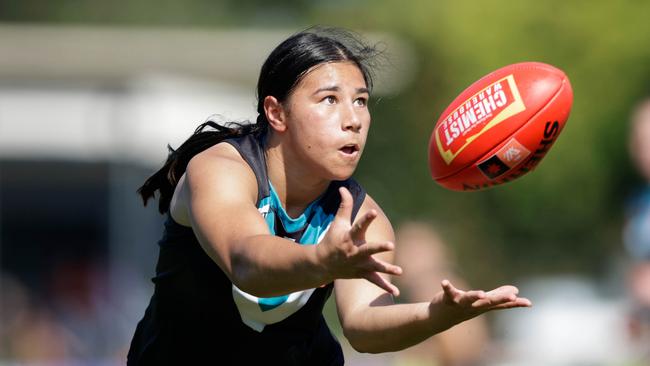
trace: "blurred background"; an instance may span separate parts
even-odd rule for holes
[[[346,347],[346,359],[352,365],[650,365],[650,282],[648,273],[650,226],[647,189],[649,178],[630,156],[631,135],[643,136],[633,146],[650,143],[650,134],[630,133],[637,104],[650,95],[650,2],[634,0],[608,1],[377,1],[237,0],[132,0],[127,2],[10,0],[0,2],[0,364],[64,364],[123,365],[131,336],[149,300],[163,219],[152,204],[144,209],[134,190],[165,161],[167,144],[177,148],[210,114],[227,121],[255,120],[255,84],[261,64],[270,50],[290,34],[315,24],[346,27],[383,46],[389,61],[378,70],[378,85],[370,104],[373,123],[363,160],[355,175],[390,217],[399,234],[441,250],[417,249],[416,253],[427,253],[425,291],[405,283],[403,301],[426,299],[438,290],[441,277],[452,276],[468,287],[489,289],[505,283],[516,284],[535,307],[492,314],[452,334],[432,338],[433,344],[396,354],[363,356]],[[486,191],[466,193],[447,191],[430,180],[426,146],[435,121],[449,102],[468,85],[494,69],[519,61],[542,61],[563,69],[572,82],[575,97],[571,118],[550,153],[535,171],[514,182]],[[331,303],[327,308],[328,320],[344,344]],[[413,224],[425,234],[413,237]],[[403,261],[405,272],[414,260]]]

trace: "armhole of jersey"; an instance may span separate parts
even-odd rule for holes
[[[257,138],[251,135],[246,135],[238,138],[227,139],[223,141],[233,146],[252,169],[256,178],[258,188],[257,201],[259,204],[259,201],[270,194],[270,189],[268,185],[268,179],[266,169],[266,162],[263,150]]]
[[[353,197],[353,202],[352,219],[353,223],[366,197],[366,192],[360,184],[353,179],[349,179],[343,184],[351,193]]]

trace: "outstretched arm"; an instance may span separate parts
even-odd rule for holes
[[[266,297],[282,295],[301,290],[317,287],[330,282],[337,278],[364,278],[387,291],[395,291],[395,287],[382,279],[376,272],[398,273],[400,268],[371,257],[374,254],[393,250],[393,244],[389,242],[365,242],[361,245],[355,245],[350,237],[352,200],[348,190],[342,189],[343,201],[334,221],[320,245],[297,245],[292,241],[271,235],[264,220],[256,208],[257,186],[254,173],[230,144],[218,144],[193,158],[189,163],[181,192],[192,227],[203,249],[217,264],[237,287],[253,296]]]
[[[528,299],[517,297],[518,291],[514,286],[503,286],[491,291],[463,291],[456,288],[447,280],[442,281],[440,290],[430,302],[406,304],[395,304],[391,295],[356,279],[335,281],[335,293],[339,317],[345,334],[353,347],[360,352],[376,353],[397,351],[414,345],[461,322],[492,310],[532,306]],[[393,241],[393,233],[389,221],[369,196],[362,207],[362,212],[368,210],[379,212],[372,225],[368,222],[359,233],[369,240],[380,238]],[[392,252],[374,255],[386,261],[392,261]]]

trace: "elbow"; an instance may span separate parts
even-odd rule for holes
[[[401,351],[405,348],[400,342],[396,342],[379,331],[365,331],[361,329],[348,327],[342,324],[343,333],[353,349],[359,353],[376,354]]]
[[[360,353],[372,353],[367,347],[362,336],[360,331],[350,324],[350,317],[345,318],[339,317],[339,320],[342,328],[343,334],[352,348],[356,351]]]
[[[368,348],[367,342],[364,342],[363,337],[356,335],[358,334],[354,330],[348,329],[342,325],[343,329],[343,333],[352,348],[356,351],[360,353],[373,353],[369,347]]]
[[[259,293],[259,278],[257,278],[254,267],[251,262],[251,260],[244,250],[240,249],[245,246],[234,242],[229,250],[218,250],[217,245],[213,244],[208,245],[202,243],[202,247],[206,253],[235,287],[253,296],[262,297]],[[232,248],[238,248],[234,251]]]
[[[233,258],[231,262],[231,268],[230,273],[228,276],[233,284],[240,290],[250,295],[261,298],[279,296],[277,292],[272,292],[265,282],[264,278],[256,271],[253,266],[244,261]]]
[[[381,353],[386,351],[377,347],[370,342],[366,338],[364,341],[363,337],[357,337],[345,335],[352,348],[356,351],[360,353],[375,354]]]
[[[379,338],[373,341],[363,340],[362,339],[352,340],[349,337],[348,340],[352,348],[359,353],[376,354],[401,351],[404,348],[401,348],[383,343]]]
[[[344,335],[354,350],[360,353],[375,354],[386,352],[386,350],[381,348],[379,344],[377,344],[377,336],[372,334],[366,334],[360,330],[352,328],[342,325]]]
[[[228,253],[226,262],[227,264],[224,271],[234,286],[243,291],[253,296],[262,297],[259,291],[259,280],[256,275],[254,268],[255,268],[245,250],[246,246],[240,244],[232,246],[238,250],[233,250]]]
[[[250,266],[242,259],[233,256],[231,259],[231,264],[228,276],[232,283],[234,285],[239,289],[253,296],[262,297],[256,284],[255,276]]]
[[[368,346],[361,343],[354,342],[350,340],[349,341],[351,346],[356,352],[360,353],[373,354],[377,354],[382,352],[375,350],[371,347]]]
[[[244,269],[245,270],[233,270],[230,277],[232,284],[242,291],[250,295],[261,298],[266,297],[272,297],[272,295],[268,293],[261,288],[259,282],[255,280],[254,276],[251,275],[248,270]]]

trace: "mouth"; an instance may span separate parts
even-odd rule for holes
[[[347,156],[353,156],[359,153],[360,148],[358,144],[347,144],[339,149],[340,152]]]

